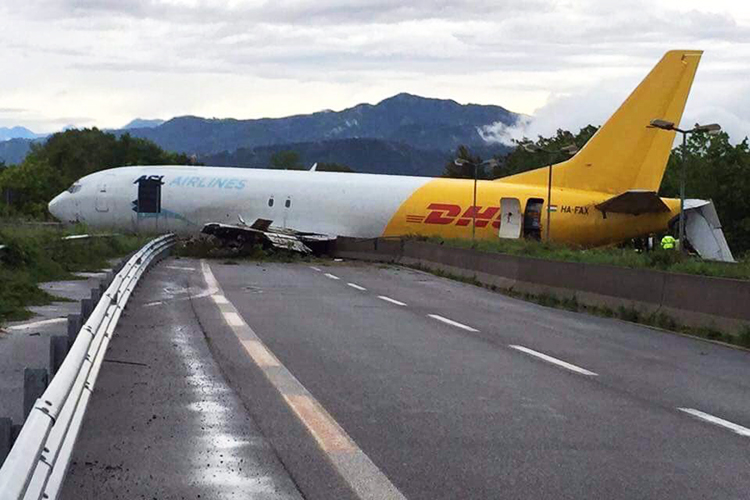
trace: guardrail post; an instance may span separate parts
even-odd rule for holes
[[[101,296],[100,288],[92,288],[90,292],[90,295],[91,301],[94,307],[98,304],[99,300],[100,300]]]
[[[77,337],[78,333],[82,326],[81,316],[78,314],[68,314],[67,331],[67,335],[69,346],[71,346]]]
[[[90,315],[93,310],[94,305],[90,298],[85,298],[81,300],[81,322],[84,323],[88,319]]]
[[[67,336],[57,335],[49,337],[50,345],[49,376],[51,380],[54,377],[65,358],[69,349],[68,338]]]
[[[106,277],[100,281],[99,285],[98,290],[100,297],[105,293],[109,285],[108,282],[107,277]]]
[[[9,453],[12,446],[12,419],[5,417],[0,419],[0,466],[2,464]]]
[[[47,369],[43,369],[24,368],[24,389],[23,410],[24,422],[32,409],[36,401],[44,392],[48,385],[49,379]]]

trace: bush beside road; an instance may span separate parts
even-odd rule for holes
[[[72,272],[94,271],[109,267],[108,260],[116,257],[125,255],[141,247],[147,239],[141,236],[125,235],[105,235],[87,232],[85,227],[81,226],[65,229],[43,226],[30,227],[16,226],[1,226],[0,231],[0,244],[5,246],[0,252],[0,325],[6,321],[26,319],[32,315],[26,310],[27,306],[48,304],[57,298],[38,288],[39,283],[47,281],[78,279]],[[77,234],[92,234],[91,238],[65,240],[61,238]]]

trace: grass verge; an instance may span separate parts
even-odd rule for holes
[[[548,307],[589,314],[602,317],[615,318],[635,323],[666,330],[746,348],[750,348],[750,325],[744,325],[737,333],[725,332],[713,327],[695,327],[681,324],[674,318],[662,312],[645,314],[635,308],[621,306],[616,309],[579,303],[575,296],[569,297],[560,297],[552,293],[546,292],[539,294],[535,294],[518,291],[511,288],[505,288],[484,284],[475,277],[466,277],[416,264],[408,266],[438,276],[485,288],[511,297],[520,299]]]
[[[142,236],[120,235],[77,240],[61,240],[63,236],[86,233],[86,227],[78,226],[64,230],[46,227],[13,227],[5,226],[0,229],[0,245],[6,245],[0,252],[0,324],[8,321],[26,319],[32,315],[25,307],[36,305],[44,305],[58,299],[37,287],[40,282],[60,280],[78,279],[70,273],[85,271],[95,271],[109,266],[108,260],[117,257],[125,255],[141,247],[150,238]]]
[[[610,265],[631,268],[649,269],[672,272],[735,279],[750,280],[750,256],[745,256],[736,263],[727,263],[706,261],[696,257],[685,256],[675,251],[667,251],[659,249],[649,252],[638,253],[633,248],[616,248],[612,247],[587,249],[580,249],[557,243],[549,243],[526,240],[510,240],[500,239],[489,241],[485,240],[477,241],[473,246],[471,240],[463,239],[449,239],[438,237],[414,238],[414,239],[457,248],[473,248],[479,251],[560,261]]]

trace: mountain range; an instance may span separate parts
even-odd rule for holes
[[[195,155],[200,162],[209,165],[266,166],[271,155],[278,151],[295,150],[304,163],[332,162],[345,164],[360,172],[424,175],[439,175],[445,162],[459,145],[467,145],[473,152],[489,156],[507,151],[508,146],[486,142],[480,133],[482,127],[498,123],[512,127],[520,116],[500,106],[470,104],[462,105],[452,100],[436,99],[401,93],[375,104],[361,104],[336,112],[327,110],[305,115],[245,120],[205,118],[193,116],[176,117],[166,121],[137,119],[122,128],[110,132],[120,135],[125,133],[150,140],[167,150]],[[20,143],[12,144],[0,143],[0,159],[10,163],[18,162]],[[25,138],[27,148],[31,141]]]
[[[29,139],[33,139],[44,136],[42,134],[37,134],[26,128],[21,126],[17,126],[13,127],[0,127],[0,141],[6,141],[17,138]]]

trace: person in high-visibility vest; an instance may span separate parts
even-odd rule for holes
[[[662,249],[667,250],[672,250],[675,248],[677,240],[672,236],[668,234],[661,239],[661,245]]]

